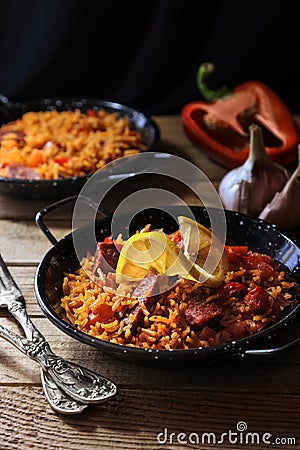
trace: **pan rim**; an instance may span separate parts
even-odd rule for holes
[[[34,283],[35,294],[38,302],[42,310],[48,319],[56,326],[71,337],[83,343],[94,347],[101,351],[119,356],[132,355],[133,358],[142,359],[151,357],[151,360],[174,362],[185,360],[189,360],[194,361],[207,355],[232,354],[242,354],[245,349],[256,343],[272,337],[294,319],[300,310],[300,302],[293,306],[291,310],[279,320],[265,329],[252,335],[230,342],[208,347],[200,347],[189,349],[147,349],[114,343],[93,337],[77,329],[60,317],[48,300],[44,299],[41,293],[43,280],[42,275],[44,267],[49,267],[51,258],[73,238],[73,234],[83,232],[84,226],[71,232],[61,239],[46,252],[39,264],[36,271]],[[299,243],[292,237],[287,235],[278,229],[278,227],[271,225],[261,219],[254,218],[244,214],[231,211],[225,210],[226,216],[235,216],[239,219],[245,219],[250,220],[260,225],[271,226],[283,239],[287,240],[300,251]],[[110,218],[106,218],[96,221],[100,224],[110,223]],[[201,210],[203,214],[206,207],[198,206],[190,206],[195,210]]]

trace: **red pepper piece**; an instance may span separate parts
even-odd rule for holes
[[[295,121],[288,108],[278,95],[262,82],[254,80],[244,83],[234,88],[229,95],[227,90],[224,99],[217,95],[217,100],[212,102],[204,101],[192,102],[184,106],[181,112],[181,117],[184,129],[191,140],[212,158],[226,167],[231,168],[237,167],[243,164],[249,155],[249,137],[248,128],[251,123],[255,123],[261,126],[264,134],[264,139],[266,146],[266,151],[270,159],[282,165],[286,166],[295,160],[297,155],[297,146],[299,138],[299,132]],[[213,91],[209,91],[209,98],[213,99]],[[198,80],[199,90],[201,86],[203,92],[203,84]]]
[[[277,267],[276,263],[274,261],[271,256],[254,252],[250,255],[242,257],[242,261],[246,268],[247,269],[258,269],[261,263],[265,263],[276,269]]]
[[[240,255],[247,255],[248,251],[248,246],[230,245],[225,245],[225,250],[227,255],[233,253]]]
[[[249,306],[250,310],[257,311],[263,311],[267,310],[270,306],[269,295],[265,289],[264,289],[260,286],[256,286],[256,287],[252,289],[245,295],[244,299],[245,303]]]
[[[244,285],[240,283],[236,282],[228,282],[221,287],[218,292],[218,297],[221,302],[225,302],[227,300],[232,297],[236,297],[243,291],[244,287]]]
[[[86,112],[86,114],[90,117],[97,117],[97,113],[93,110],[92,109],[88,109]]]
[[[61,166],[62,166],[69,161],[70,161],[70,158],[68,157],[56,157],[58,158],[54,158],[54,162]]]
[[[113,241],[113,237],[111,234],[110,236],[106,236],[103,241],[103,242],[108,243],[112,243]]]
[[[242,262],[244,266],[245,266],[247,270],[260,270],[261,274],[261,280],[268,280],[271,276],[273,277],[276,275],[277,265],[272,258],[268,255],[256,253],[254,253],[251,255],[242,257]]]
[[[262,262],[258,264],[258,268],[261,272],[261,276],[262,280],[268,280],[271,276],[274,277],[275,277],[276,273],[275,269],[269,264],[265,262]]]
[[[242,256],[246,256],[248,252],[248,246],[227,246],[229,245],[225,246],[225,252],[229,263],[232,263],[238,265],[242,262],[241,261]]]

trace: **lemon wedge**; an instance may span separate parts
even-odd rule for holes
[[[176,275],[185,276],[191,271],[192,263],[186,258],[181,250],[171,240],[163,231],[152,231],[143,233],[137,233],[131,236],[125,243],[121,250],[116,269],[116,281],[121,282],[126,279],[134,280],[138,280],[145,277],[148,272],[153,272],[170,276]]]
[[[188,217],[178,216],[179,228],[182,235],[184,252],[162,231],[154,231],[137,233],[133,235],[126,241],[121,250],[116,269],[116,281],[119,283],[126,281],[133,281],[142,279],[150,272],[172,276],[177,276],[199,282],[210,287],[217,287],[223,283],[227,270],[227,259],[224,249],[219,240],[206,228]]]
[[[189,260],[192,265],[192,267],[187,278],[193,279],[210,287],[217,287],[221,285],[226,275],[228,267],[228,263],[226,255],[224,251],[224,246],[216,236],[208,229],[194,220],[184,216],[178,216],[179,229],[182,236],[184,252],[185,257]]]

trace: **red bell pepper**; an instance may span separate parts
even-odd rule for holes
[[[214,68],[212,64],[206,63],[200,66],[197,76],[198,87],[205,100],[192,102],[184,106],[181,112],[181,118],[184,129],[190,139],[213,159],[230,169],[242,165],[248,157],[249,149],[249,135],[248,128],[251,123],[257,123],[262,129],[267,153],[270,159],[282,165],[286,166],[295,160],[297,156],[297,147],[299,139],[299,131],[292,115],[288,108],[278,95],[260,81],[248,81],[234,88],[231,92],[225,87],[215,91],[209,89],[206,84],[206,79]]]
[[[218,298],[221,302],[225,302],[226,301],[230,298],[234,296],[236,297],[244,290],[245,286],[241,283],[235,282],[230,282],[226,283],[219,289],[218,294]]]
[[[61,166],[62,166],[69,161],[70,161],[70,157],[56,157],[58,158],[54,158],[54,162]]]
[[[270,306],[269,295],[267,291],[260,286],[256,286],[247,293],[244,298],[244,302],[249,306],[250,310],[258,310],[263,311],[267,310]]]
[[[97,117],[97,113],[93,110],[92,109],[88,109],[86,113],[89,117]]]

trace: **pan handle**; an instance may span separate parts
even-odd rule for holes
[[[50,242],[51,244],[55,245],[57,242],[57,240],[53,234],[44,222],[44,217],[51,212],[57,209],[65,204],[75,200],[78,197],[74,196],[72,196],[60,200],[51,204],[47,206],[41,210],[36,214],[35,219],[37,225]]]
[[[251,349],[247,350],[243,347],[239,348],[237,352],[231,352],[223,353],[213,358],[207,362],[207,365],[210,366],[220,362],[230,357],[236,357],[257,356],[265,356],[277,354],[290,349],[299,345],[300,345],[300,336],[284,345],[277,347],[265,349]]]
[[[69,203],[78,199],[78,195],[67,197],[62,199],[47,206],[41,210],[36,214],[35,220],[37,225],[50,242],[50,243],[54,245],[58,242],[53,234],[46,225],[44,221],[44,217],[51,212],[59,208],[67,203]],[[104,217],[111,217],[112,213],[102,206],[101,207],[93,202],[92,200],[84,196],[80,196],[81,200],[93,209],[100,212]]]
[[[298,345],[300,345],[300,337],[299,337],[279,347],[272,348],[266,349],[254,349],[244,350],[241,354],[240,352],[240,356],[261,356],[270,355],[282,352],[297,346]]]

